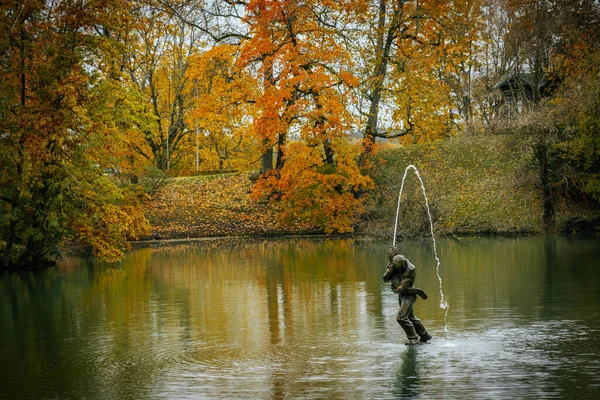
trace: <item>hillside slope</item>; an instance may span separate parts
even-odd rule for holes
[[[361,226],[361,231],[378,235],[392,235],[401,181],[407,166],[412,164],[417,167],[423,180],[435,225],[435,230],[442,234],[480,234],[485,233],[500,234],[539,233],[543,232],[542,217],[542,201],[538,173],[533,157],[529,150],[509,135],[463,136],[433,143],[381,150],[371,172],[377,188],[367,203],[368,214]],[[428,234],[429,226],[421,187],[412,169],[407,176],[402,197],[399,233],[405,236]],[[585,221],[593,223],[600,217],[598,205],[564,197],[555,186],[556,231],[570,230],[574,221]]]
[[[491,136],[465,136],[432,143],[380,150],[369,172],[377,187],[365,197],[366,213],[358,217],[354,232],[381,237],[392,236],[399,190],[406,167],[411,164],[417,167],[424,182],[436,233],[449,235],[460,234],[517,234],[542,232],[542,202],[538,176],[531,154],[508,135]],[[254,202],[251,198],[252,181],[247,173],[204,177],[174,178],[158,191],[148,205],[146,212],[155,233],[162,238],[304,234],[322,233],[317,229],[307,225],[295,224],[287,227],[278,221],[276,210],[269,204]],[[429,224],[421,187],[414,173],[409,171],[402,196],[401,215],[398,231],[401,236],[425,236],[429,234]],[[556,231],[576,230],[581,226],[597,226],[600,221],[600,211],[597,204],[573,201],[563,196],[556,196]]]

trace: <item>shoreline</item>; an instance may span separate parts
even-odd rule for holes
[[[333,240],[348,239],[355,239],[377,241],[391,240],[392,236],[375,235],[367,233],[362,233],[357,233],[328,235],[326,234],[298,234],[276,235],[250,235],[228,236],[218,236],[175,238],[138,240],[129,242],[133,247],[149,245],[157,245],[177,243],[199,242],[234,241],[269,240],[306,239],[329,239]],[[600,237],[600,232],[580,232],[570,233],[565,231],[548,233],[538,232],[486,232],[482,231],[477,233],[465,233],[439,234],[435,236],[436,240],[441,239],[454,239],[458,240],[466,238],[480,238],[484,237],[491,238],[541,237]],[[431,236],[412,235],[414,236],[398,236],[397,242],[401,242],[406,240],[421,241],[431,240]]]
[[[295,239],[302,240],[318,239],[335,240],[350,239],[368,241],[391,241],[391,235],[387,236],[359,232],[355,233],[330,235],[324,234],[299,234],[277,235],[252,235],[195,237],[139,240],[129,241],[131,248],[125,253],[141,248],[164,246],[189,243],[215,243],[221,241],[225,244],[270,240],[270,241]],[[530,237],[562,237],[585,238],[600,238],[600,231],[592,231],[571,233],[563,231],[550,233],[532,232],[487,232],[456,234],[436,234],[436,240],[443,239],[459,240],[473,238],[507,238]],[[56,267],[58,260],[41,265],[14,268],[1,268],[0,273],[10,273],[41,270],[49,268]],[[78,245],[67,245],[62,249],[65,256],[86,254],[87,250]],[[398,237],[398,243],[405,241],[429,241],[432,237],[415,235],[408,237]],[[119,260],[112,264],[119,264]]]

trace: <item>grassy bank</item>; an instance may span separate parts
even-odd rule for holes
[[[513,138],[506,136],[465,136],[435,143],[380,150],[370,172],[376,188],[366,199],[366,211],[355,228],[358,233],[387,237],[391,236],[400,186],[407,165],[414,164],[419,170],[425,186],[436,231],[440,234],[513,234],[542,232],[542,202],[538,176],[532,156],[527,148],[517,146]],[[247,173],[213,176],[177,178],[171,180],[157,192],[146,211],[154,232],[162,238],[300,234],[320,233],[316,228],[306,225],[283,226],[277,219],[276,210],[267,204],[254,202],[249,195],[253,185]],[[427,214],[421,188],[412,171],[406,180],[402,202],[399,232],[402,236],[427,235],[429,230]],[[575,221],[591,221],[600,218],[597,205],[571,201],[558,195],[555,206],[557,231],[563,231]]]
[[[543,208],[538,171],[530,149],[520,144],[510,135],[489,136],[462,136],[439,142],[385,150],[380,151],[371,175],[376,183],[376,190],[367,203],[368,213],[361,227],[362,232],[378,235],[390,235],[393,230],[393,225],[402,178],[408,165],[413,164],[419,169],[427,194],[436,231],[442,234],[500,234],[541,233],[543,229],[542,213]],[[421,188],[414,173],[410,171],[407,176],[402,198],[399,231],[401,235],[411,236],[417,233],[428,234],[428,220]],[[558,232],[569,230],[574,221],[588,222],[597,220],[600,215],[597,205],[580,201],[573,201],[556,193],[556,228]],[[560,191],[560,186],[556,186],[555,191]]]

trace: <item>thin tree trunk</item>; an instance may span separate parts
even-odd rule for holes
[[[331,146],[331,142],[328,137],[323,141],[323,145],[325,156],[325,162],[329,165],[334,166],[334,152]]]
[[[361,168],[371,153],[375,142],[375,137],[374,135],[377,131],[379,108],[383,89],[383,85],[387,70],[388,59],[392,41],[395,33],[393,26],[385,32],[387,7],[386,0],[380,0],[379,7],[379,14],[377,30],[376,57],[376,64],[373,71],[375,80],[374,86],[372,91],[368,117],[364,131],[364,138],[362,144],[362,148],[358,163]]]
[[[11,255],[16,235],[16,220],[12,220],[9,226],[9,232],[8,239],[6,243],[3,255],[2,263],[5,269],[8,269],[10,265]]]
[[[264,175],[269,171],[273,170],[273,150],[272,146],[269,146],[269,142],[268,139],[264,139],[263,142],[263,146],[266,147],[264,153],[261,157],[261,174]]]
[[[286,135],[285,133],[282,133],[278,135],[277,149],[276,166],[275,167],[277,171],[281,171],[284,165],[284,147],[285,143]]]
[[[540,143],[536,147],[535,151],[539,164],[540,181],[542,190],[543,202],[543,224],[545,232],[551,232],[554,228],[554,208],[549,175],[547,155],[548,149],[548,145]]]

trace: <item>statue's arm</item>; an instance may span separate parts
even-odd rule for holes
[[[406,291],[411,288],[411,281],[410,277],[406,276],[403,276],[400,282],[393,290],[396,293],[403,293],[410,294]]]
[[[427,299],[427,295],[422,289],[411,286],[414,281],[414,277],[410,274],[405,274],[402,279],[399,285],[395,288],[393,288],[393,292],[409,295],[418,295],[424,299]]]
[[[393,274],[394,273],[393,269],[393,265],[391,262],[387,265],[387,269],[384,275],[383,276],[383,280],[384,282],[388,282],[392,280]]]

